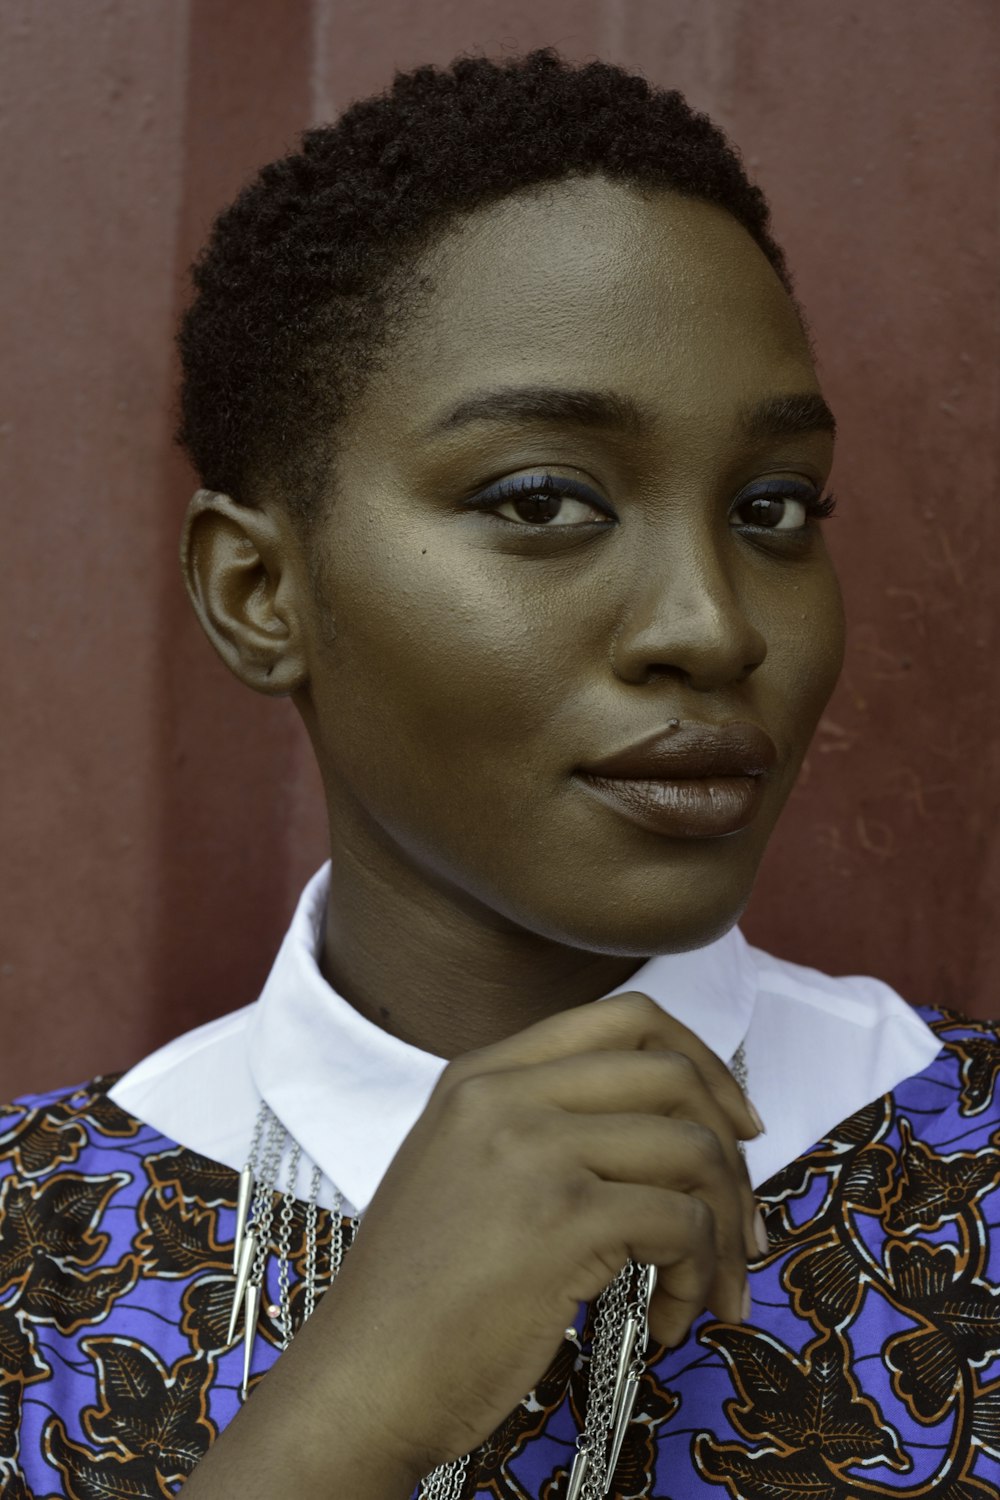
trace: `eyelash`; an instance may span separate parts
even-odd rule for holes
[[[759,498],[783,498],[795,500],[803,506],[808,519],[818,521],[829,519],[836,513],[837,497],[830,491],[824,497],[808,486],[795,481],[771,480],[762,483],[750,493],[741,498],[744,504]],[[751,529],[771,531],[777,528],[758,527]]]
[[[466,502],[466,508],[489,512],[504,504],[534,495],[575,499],[602,512],[613,522],[619,518],[590,488],[568,478],[543,472],[500,481],[497,485]],[[773,480],[764,483],[742,498],[742,504],[760,498],[783,497],[802,503],[808,519],[814,521],[827,520],[835,514],[837,498],[831,491],[824,496],[804,485],[793,481]],[[515,522],[501,516],[503,523],[533,530],[571,530],[570,526],[550,528],[541,523]],[[779,531],[774,527],[755,527],[749,522],[747,529],[766,532]],[[792,528],[791,535],[800,529]]]
[[[602,512],[612,521],[617,521],[618,517],[596,492],[578,481],[544,472],[504,480],[469,501],[468,507],[488,511],[502,505],[535,495],[578,500]],[[544,529],[537,524],[508,522],[513,525],[521,524],[533,530]]]

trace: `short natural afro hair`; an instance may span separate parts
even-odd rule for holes
[[[353,104],[336,123],[304,132],[300,150],[266,166],[215,223],[208,243],[192,269],[195,297],[182,321],[178,338],[183,371],[179,436],[206,487],[248,504],[275,493],[300,522],[316,518],[331,490],[337,426],[404,317],[418,286],[416,267],[420,253],[450,220],[513,193],[570,176],[599,175],[641,187],[668,189],[721,206],[745,227],[795,300],[783,253],[771,236],[769,208],[762,192],[748,180],[737,152],[708,117],[693,110],[679,92],[653,88],[644,78],[603,62],[572,66],[549,49],[502,62],[462,57],[446,69],[427,66],[398,76],[386,94]]]

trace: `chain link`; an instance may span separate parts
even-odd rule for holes
[[[321,1176],[321,1169],[314,1165],[311,1178],[309,1198],[306,1210],[305,1237],[306,1254],[303,1323],[310,1317],[315,1309],[317,1285],[317,1199]],[[338,1190],[331,1218],[343,1221],[340,1212],[342,1199]]]
[[[460,1500],[466,1474],[471,1455],[466,1455],[456,1460],[437,1468],[422,1481],[419,1493],[420,1500]]]
[[[618,1391],[620,1367],[626,1354],[631,1325],[637,1332],[627,1370],[634,1382],[642,1376],[646,1343],[646,1296],[656,1281],[649,1279],[651,1268],[630,1260],[597,1300],[584,1429],[577,1440],[578,1463],[586,1466],[577,1490],[578,1500],[603,1500],[611,1491],[614,1475],[608,1470],[615,1457],[608,1449],[619,1417],[618,1404],[630,1411],[636,1388],[633,1384],[631,1397],[622,1402],[625,1385]],[[747,1069],[743,1042],[730,1062],[730,1070],[741,1089],[747,1091]]]
[[[631,1319],[640,1329],[629,1368],[633,1376],[641,1373],[645,1351],[644,1335],[649,1268],[629,1260],[597,1299],[584,1430],[577,1439],[577,1451],[588,1456],[589,1462],[579,1500],[604,1500],[615,1476],[607,1472],[610,1439],[618,1414],[614,1408],[620,1360]],[[256,1190],[247,1227],[258,1233],[252,1279],[258,1287],[263,1283],[274,1211],[274,1192],[288,1135],[264,1102],[256,1119],[249,1160],[254,1172]],[[284,1349],[292,1338],[290,1285],[291,1237],[301,1147],[293,1140],[285,1193],[280,1212],[278,1246],[279,1321]],[[322,1170],[314,1165],[305,1215],[305,1257],[303,1322],[313,1314],[318,1299],[317,1202]],[[460,1500],[471,1458],[469,1454],[436,1468],[421,1481],[419,1500]],[[330,1271],[328,1284],[333,1284],[346,1252],[341,1193],[336,1190],[330,1217]],[[747,1066],[742,1042],[729,1066],[742,1091],[747,1091]],[[360,1216],[356,1216],[351,1244],[356,1237]]]
[[[626,1325],[630,1292],[636,1275],[636,1263],[630,1260],[622,1268],[611,1283],[598,1297],[587,1393],[587,1404],[584,1430],[577,1442],[577,1449],[589,1455],[589,1464],[580,1500],[603,1500],[606,1484],[606,1461],[609,1432],[614,1422],[613,1400],[618,1368],[618,1355]]]
[[[297,1141],[293,1141],[288,1167],[287,1186],[280,1213],[278,1243],[278,1278],[279,1290],[278,1303],[279,1311],[278,1322],[282,1336],[282,1349],[287,1349],[292,1337],[292,1324],[290,1290],[291,1233],[294,1219],[295,1191],[301,1148]]]
[[[251,1281],[257,1287],[263,1286],[269,1247],[270,1235],[274,1212],[274,1192],[287,1133],[279,1119],[268,1110],[269,1120],[266,1140],[263,1149],[263,1157],[252,1211],[251,1226],[257,1237]]]

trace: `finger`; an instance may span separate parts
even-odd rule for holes
[[[743,1157],[739,1151],[732,1124],[707,1088],[698,1069],[685,1054],[671,1050],[622,1053],[588,1053],[524,1068],[503,1077],[505,1120],[502,1133],[515,1136],[514,1149],[531,1148],[532,1137],[538,1128],[538,1104],[543,1101],[569,1114],[588,1116],[642,1114],[686,1120],[712,1133],[725,1159],[739,1206],[744,1253],[749,1259],[760,1254],[762,1246],[755,1201]]]
[[[708,1305],[713,1259],[714,1226],[711,1211],[699,1197],[651,1187],[602,1182],[592,1199],[591,1236],[604,1269],[599,1291],[629,1258],[658,1267],[657,1291],[651,1311],[651,1326],[655,1337],[664,1343],[678,1344]],[[737,1304],[718,1311],[726,1321],[741,1321],[742,1297]],[[584,1300],[589,1300],[597,1293],[592,1287]]]
[[[749,1256],[757,1253],[756,1245],[747,1246],[745,1238],[745,1207],[739,1182],[735,1178],[722,1146],[715,1133],[696,1123],[645,1116],[615,1115],[598,1117],[574,1116],[568,1141],[564,1128],[559,1144],[561,1152],[569,1146],[580,1165],[605,1181],[646,1185],[698,1196],[711,1211],[714,1229],[712,1249],[713,1259],[708,1304],[726,1318],[741,1311]]]
[[[442,1076],[441,1086],[448,1088],[450,1079],[553,1061],[583,1052],[662,1050],[681,1050],[694,1063],[742,1139],[751,1139],[760,1133],[759,1121],[726,1065],[686,1026],[664,1012],[651,998],[638,992],[629,992],[553,1015],[501,1042],[463,1055],[450,1064]]]

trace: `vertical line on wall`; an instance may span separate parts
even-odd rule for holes
[[[257,698],[230,677],[199,632],[174,565],[161,574],[159,657],[157,669],[159,775],[158,890],[150,1045],[256,998],[288,918],[290,849],[288,790],[297,770],[296,747],[302,732],[290,703]],[[183,158],[183,200],[176,224],[175,309],[178,316],[189,296],[187,269],[216,216],[261,165],[294,147],[298,133],[310,123],[313,32],[312,3],[287,4],[285,0],[191,0]],[[162,463],[162,512],[173,538],[178,537],[185,503],[196,481],[176,448],[167,441]]]
[[[334,87],[329,70],[329,62],[333,24],[333,14],[336,0],[312,0],[312,55],[310,121],[313,125],[333,122],[337,109]]]

